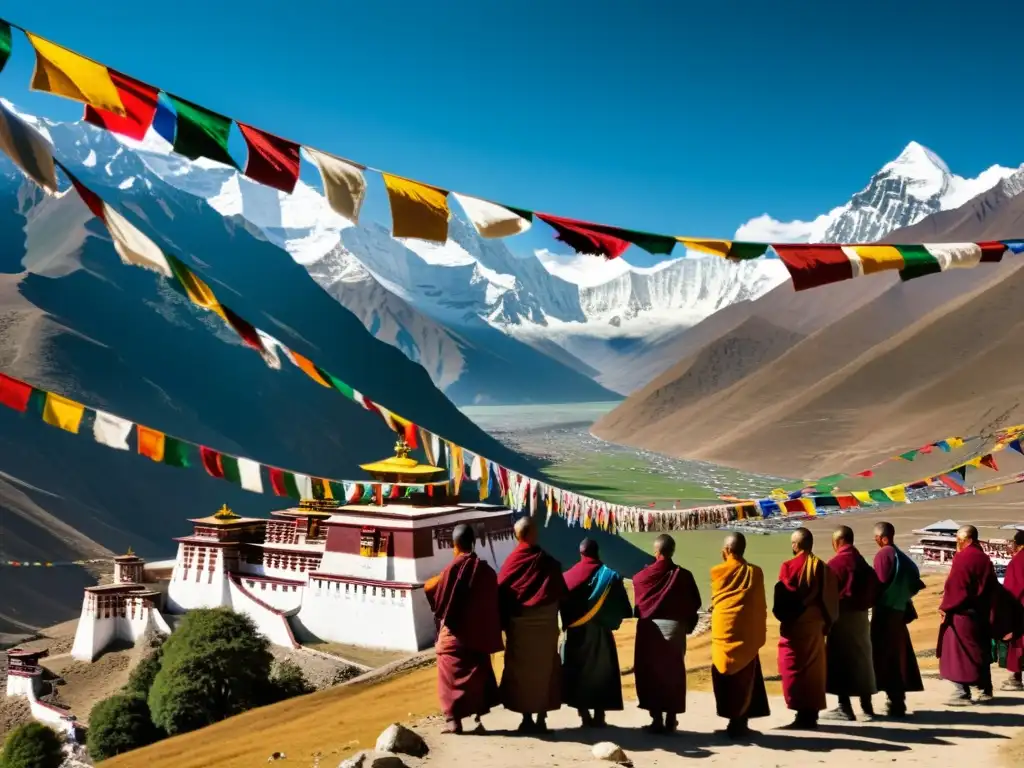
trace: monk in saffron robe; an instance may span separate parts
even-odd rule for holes
[[[957,549],[944,588],[939,610],[942,621],[939,630],[936,654],[940,662],[940,677],[955,683],[956,691],[949,704],[953,706],[965,706],[992,700],[991,661],[991,618],[996,588],[998,584],[993,565],[987,554],[981,548],[976,527],[967,525],[957,531]],[[977,699],[972,698],[971,686],[979,690]]]
[[[878,548],[873,561],[873,566],[879,581],[879,589],[871,615],[871,639],[873,663],[877,689],[886,693],[887,699],[886,716],[897,719],[907,717],[906,693],[924,691],[923,682],[907,625],[917,618],[912,599],[924,586],[914,561],[894,545],[895,529],[890,522],[878,522],[874,529],[874,538]]]
[[[578,710],[583,727],[606,727],[605,712],[623,710],[620,667],[613,632],[619,628],[623,620],[632,617],[632,609],[621,576],[600,561],[597,542],[586,537],[580,544],[580,562],[563,574],[568,592],[562,604],[561,613],[565,636],[562,646],[562,701]]]
[[[871,641],[869,610],[874,603],[879,586],[877,575],[855,547],[853,531],[846,525],[838,527],[832,537],[834,555],[827,564],[837,581],[839,614],[829,633],[826,644],[827,672],[826,692],[838,696],[838,707],[827,715],[828,720],[855,721],[851,698],[858,697],[865,716],[870,719],[874,715],[872,697],[876,690]]]
[[[838,614],[838,597],[835,577],[824,562],[813,554],[813,536],[807,528],[799,528],[792,534],[791,544],[794,557],[782,564],[774,592],[773,612],[780,623],[780,639],[778,649],[778,667],[782,680],[783,693],[788,708],[796,712],[796,717],[788,727],[794,729],[817,729],[819,711],[826,709],[826,671],[825,638]]]
[[[662,533],[654,542],[655,562],[641,570],[633,578],[636,626],[634,666],[638,705],[651,714],[652,722],[647,728],[654,733],[673,732],[678,728],[677,714],[685,712],[686,690],[686,671],[685,667],[686,637],[696,626],[701,600],[693,575],[673,562],[675,543],[671,536]]]
[[[520,732],[547,732],[546,713],[561,708],[561,672],[558,651],[559,636],[558,611],[566,590],[560,564],[537,545],[538,529],[532,518],[522,517],[514,523],[518,544],[503,563],[498,575],[499,604],[507,645],[500,688],[501,701],[508,710],[522,714]]]
[[[423,585],[439,628],[436,645],[439,697],[447,723],[444,733],[463,733],[462,718],[475,716],[480,729],[480,717],[498,703],[498,690],[490,655],[503,649],[498,605],[497,577],[493,569],[474,553],[475,533],[469,525],[457,525],[453,531],[454,559],[439,576]]]
[[[1014,553],[1006,570],[1003,583],[1004,597],[1013,606],[1008,608],[1009,618],[1004,624],[1003,640],[1008,643],[1006,658],[1006,668],[1010,674],[1000,687],[1004,691],[1024,692],[1024,682],[1022,682],[1022,670],[1024,670],[1024,623],[1021,618],[1024,613],[1024,529],[1015,531],[1013,545]]]
[[[730,738],[739,739],[750,736],[749,719],[769,716],[770,712],[758,651],[766,643],[767,604],[762,570],[744,559],[746,542],[743,534],[737,532],[727,536],[722,553],[723,563],[711,568],[711,634],[712,680],[718,716],[728,719],[727,734]]]

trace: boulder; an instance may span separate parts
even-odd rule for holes
[[[624,751],[617,745],[611,742],[600,742],[595,744],[592,750],[592,754],[597,759],[625,766],[631,766],[632,764]]]
[[[339,764],[338,768],[408,768],[404,762],[396,754],[383,754],[379,752],[371,751],[363,751],[343,761]]]
[[[415,732],[395,722],[382,732],[378,738],[375,747],[376,751],[382,753],[391,753],[404,754],[416,757],[422,757],[428,753],[429,749],[424,740]]]

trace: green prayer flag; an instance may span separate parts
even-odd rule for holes
[[[927,275],[942,272],[942,266],[936,257],[923,245],[896,245],[895,247],[904,258],[904,268],[899,272],[901,279],[905,281]]]
[[[884,491],[880,489],[879,489],[869,491],[869,496],[873,501],[885,503],[887,502],[891,502],[892,500]]]
[[[220,461],[224,479],[229,481],[237,485],[241,486],[241,478],[237,458],[226,454],[221,454]]]
[[[228,151],[228,142],[232,122],[230,118],[218,114],[167,93],[175,109],[177,116],[177,122],[173,148],[174,152],[194,160],[202,156],[238,169],[237,164]]]
[[[347,495],[343,483],[334,481],[326,481],[330,487],[332,499],[344,502],[347,498]]]
[[[326,371],[321,371],[322,375],[326,377],[330,384],[347,398],[351,400],[355,399],[353,388],[347,384]]]
[[[282,470],[281,473],[284,488],[287,496],[301,499],[301,495],[299,489],[294,473]]]
[[[2,71],[10,57],[12,49],[12,33],[10,25],[6,21],[0,20],[0,71]]]
[[[728,259],[745,260],[749,260],[759,258],[764,255],[770,245],[764,243],[760,243],[733,241],[730,247],[728,255]]]
[[[908,461],[913,461],[916,457],[919,451],[915,450],[912,450],[899,455],[899,458]]]
[[[164,452],[163,463],[167,465],[182,468],[186,468],[190,466],[189,453],[191,444],[179,439],[169,436],[165,436]]]
[[[846,477],[844,474],[835,474],[821,478],[815,483],[815,491],[827,492],[831,491],[838,483],[838,481]]]
[[[644,232],[625,230],[621,230],[615,234],[623,239],[653,255],[667,255],[671,254],[677,242],[677,238]]]

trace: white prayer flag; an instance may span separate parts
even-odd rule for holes
[[[118,450],[129,450],[127,439],[134,423],[115,415],[96,409],[93,433],[96,442]]]
[[[0,149],[31,179],[50,193],[56,193],[58,188],[52,147],[43,135],[16,114],[0,103]]]
[[[451,193],[458,201],[480,235],[485,238],[500,238],[516,235],[526,231],[531,228],[532,222],[511,210],[494,203],[456,193]]]
[[[304,150],[320,171],[326,199],[333,210],[357,225],[366,190],[366,184],[362,166],[350,162],[305,146]]]
[[[261,465],[257,462],[246,458],[238,457],[237,462],[241,487],[249,491],[257,493],[263,493],[263,485],[260,471]]]
[[[157,245],[112,207],[104,203],[104,220],[113,241],[115,249],[124,263],[156,271],[166,277],[173,277],[170,265],[162,251]]]

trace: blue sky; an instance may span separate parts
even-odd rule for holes
[[[806,0],[632,3],[522,0],[516,3],[400,0],[353,3],[346,0],[176,0],[172,3],[47,0],[6,9],[7,19],[164,89],[286,137],[414,178],[517,206],[639,229],[687,235],[730,237],[740,223],[766,212],[778,219],[811,218],[844,201],[912,139],[931,147],[960,175],[972,176],[995,163],[1014,167],[1024,161],[1024,101],[1013,96],[1019,92],[1015,32],[1024,22],[1024,3],[1005,1],[967,7],[951,0],[866,0],[848,5]],[[0,93],[30,111],[57,119],[76,119],[81,106],[52,96],[27,92],[33,59],[26,40],[15,32],[15,56],[0,77]]]

